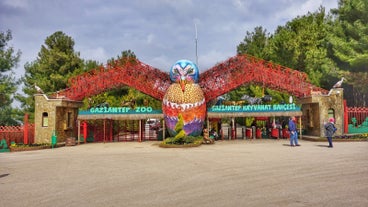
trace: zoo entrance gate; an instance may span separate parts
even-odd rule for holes
[[[91,108],[90,110],[84,111],[79,111],[77,124],[78,134],[77,142],[105,142],[132,141],[161,140],[168,136],[164,135],[165,129],[164,117],[161,110],[150,110],[146,113],[134,110],[116,110],[108,108],[102,110]],[[299,107],[295,107],[295,104],[289,104],[295,109],[286,110],[258,112],[232,111],[225,112],[209,109],[207,113],[207,126],[217,126],[218,121],[224,118],[228,118],[231,119],[231,124],[223,127],[210,127],[216,129],[222,139],[228,139],[249,138],[256,134],[258,138],[261,138],[259,131],[251,131],[245,128],[236,128],[233,120],[238,117],[258,117],[258,120],[266,120],[265,117],[288,117],[292,116],[301,117],[302,113]],[[270,137],[281,138],[278,129],[275,129],[270,132]],[[148,124],[145,120],[163,120],[160,123]],[[283,138],[288,138],[287,134],[285,131]],[[216,121],[216,125],[212,123]],[[301,123],[300,118],[298,123]]]
[[[110,142],[115,141],[134,141],[155,140],[159,140],[162,135],[158,130],[152,130],[148,128],[142,123],[147,120],[143,118],[141,125],[142,129],[141,134],[134,132],[131,128],[137,128],[140,126],[139,119],[128,120],[120,119],[115,120],[108,117],[91,117],[87,119],[84,116],[80,115],[78,120],[79,126],[80,141]],[[28,115],[25,115],[23,125],[19,126],[0,126],[0,140],[6,140],[8,147],[13,142],[18,144],[22,143],[26,144],[30,144],[34,143],[34,124],[29,123],[28,119]],[[368,133],[368,107],[346,107],[345,114],[345,122],[348,127],[345,132],[350,134],[357,133]],[[127,129],[125,133],[119,133],[118,136],[114,135],[114,128],[119,129],[119,127],[122,129]],[[163,118],[162,114],[151,115],[146,115],[147,119],[151,118],[161,119]],[[120,125],[114,127],[116,121]],[[223,133],[221,137],[226,137]],[[85,125],[83,124],[89,122],[89,124]],[[83,138],[87,136],[87,140]]]

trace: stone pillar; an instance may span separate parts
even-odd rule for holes
[[[312,93],[310,97],[301,98],[298,102],[301,106],[303,114],[302,119],[302,126],[305,131],[305,135],[324,137],[325,130],[324,129],[324,124],[329,121],[327,120],[331,117],[335,118],[335,124],[338,129],[336,133],[338,135],[343,134],[344,130],[344,113],[343,92],[343,88],[334,88],[326,95],[318,93],[316,94]]]
[[[83,102],[60,98],[50,98],[44,94],[35,94],[35,115],[34,113],[35,121],[34,119],[35,127],[35,143],[51,143],[51,137],[54,130],[56,131],[57,137],[57,142],[64,142],[68,137],[73,136],[77,136],[76,122],[78,113],[78,109],[83,105]]]
[[[344,133],[344,105],[343,92],[343,88],[334,88],[336,89],[331,89],[329,95],[324,98],[326,99],[322,100],[320,117],[321,119],[322,124],[321,131],[321,136],[324,136],[325,131],[323,126],[328,120],[332,115],[335,120],[335,125],[337,129],[336,135],[340,135]],[[329,114],[329,110],[333,110],[333,114]]]

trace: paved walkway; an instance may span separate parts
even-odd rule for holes
[[[327,148],[327,142],[319,142],[301,141],[302,147],[290,147],[287,140],[240,140],[238,141],[219,141],[212,145],[203,145],[197,148],[175,149],[158,148],[158,142],[98,143],[36,151],[9,153],[0,153],[0,206],[28,206],[51,206],[56,207],[73,206],[77,207],[84,206],[150,206],[206,206],[210,207],[219,206],[315,206],[368,206],[368,142],[336,142],[334,149]]]

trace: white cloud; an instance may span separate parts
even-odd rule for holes
[[[216,65],[216,64],[226,60],[231,57],[235,55],[236,55],[235,52],[222,51],[216,50],[212,50],[204,54],[199,56],[198,65],[199,69],[201,73],[211,68]]]
[[[275,26],[277,24],[281,25],[279,26],[284,25],[287,21],[291,21],[294,17],[305,15],[309,12],[313,13],[313,12],[317,11],[320,6],[322,6],[326,8],[326,12],[327,12],[332,8],[337,8],[337,0],[336,1],[324,0],[299,0],[295,1],[291,0],[285,0],[284,2],[286,6],[284,9],[276,11],[273,16],[274,17],[273,21]]]
[[[174,64],[174,62],[170,64],[169,65],[170,61],[168,57],[164,55],[160,55],[146,60],[142,59],[141,61],[148,61],[144,63],[148,63],[153,67],[161,70],[167,72],[169,71],[172,64]]]
[[[250,9],[250,1],[244,0],[233,0],[233,2],[232,2],[235,7],[239,10],[241,10],[245,12],[248,11],[249,7]]]
[[[150,34],[148,35],[147,36],[146,41],[149,45],[150,44],[154,41],[155,37],[155,35],[154,34]]]
[[[15,8],[27,8],[29,4],[29,1],[25,0],[5,0],[4,3],[5,5]]]
[[[84,59],[92,60],[96,60],[101,63],[105,64],[108,59],[112,58],[113,57],[109,57],[105,49],[101,47],[98,47],[94,48],[81,48],[81,51],[83,51],[83,53],[81,53],[81,57]],[[78,49],[77,47],[76,50]]]

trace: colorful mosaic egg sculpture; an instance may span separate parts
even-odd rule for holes
[[[168,89],[163,99],[163,104],[162,106],[164,117],[169,134],[172,136],[176,136],[175,125],[177,124],[179,115],[183,116],[184,126],[183,128],[186,135],[195,136],[201,135],[206,113],[206,104],[204,95],[202,90],[198,84],[199,76],[199,71],[196,65],[192,62],[188,60],[179,60],[171,67],[170,76],[172,83]]]

